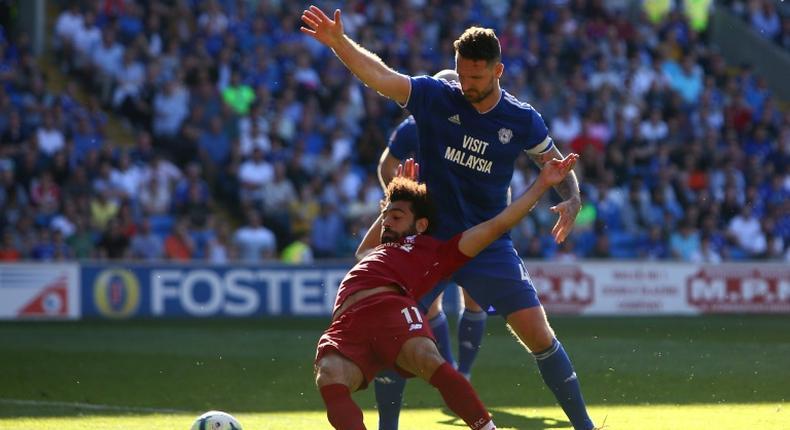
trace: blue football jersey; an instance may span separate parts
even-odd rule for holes
[[[437,210],[437,223],[433,234],[445,241],[460,232],[495,216],[507,206],[507,191],[513,174],[515,161],[521,151],[536,154],[550,150],[554,146],[541,115],[528,104],[521,102],[503,90],[499,101],[489,112],[479,113],[463,96],[459,83],[436,79],[428,76],[411,77],[411,93],[405,106],[415,118],[418,134],[418,160],[420,164],[420,179],[426,183]],[[507,234],[491,247],[512,246]]]
[[[391,155],[400,160],[404,160],[413,155],[416,155],[418,147],[418,138],[417,129],[414,117],[410,115],[400,123],[392,133],[389,138],[388,147]]]

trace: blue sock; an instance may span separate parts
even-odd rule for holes
[[[551,389],[562,408],[571,422],[575,430],[588,430],[593,429],[594,425],[586,410],[578,379],[569,358],[558,339],[554,339],[551,347],[545,351],[534,353],[538,367],[545,383]]]
[[[400,374],[393,370],[389,369],[381,371],[375,378],[374,381],[375,394],[379,418],[379,430],[398,430],[398,425],[399,417],[406,381]]]
[[[442,357],[455,368],[456,366],[452,351],[450,340],[448,321],[446,315],[442,310],[435,317],[429,320],[429,323],[436,339],[437,345]]]
[[[485,311],[476,312],[465,310],[459,323],[458,332],[459,356],[458,371],[469,379],[471,374],[471,369],[478,352],[481,345],[486,325],[487,315]]]

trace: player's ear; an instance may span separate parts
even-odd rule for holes
[[[416,220],[416,229],[419,234],[422,234],[426,232],[428,228],[429,223],[428,218],[424,217]]]
[[[502,62],[498,62],[495,66],[494,68],[495,76],[498,78],[496,79],[500,79],[504,71],[504,65]]]

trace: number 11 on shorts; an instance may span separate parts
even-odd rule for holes
[[[421,314],[417,307],[412,306],[408,307],[402,309],[401,312],[404,316],[408,324],[414,323],[414,319],[412,318],[411,313],[413,310],[414,315],[419,323],[422,323],[423,321]]]

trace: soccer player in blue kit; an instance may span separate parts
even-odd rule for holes
[[[335,10],[333,19],[316,6],[311,6],[302,13],[302,31],[328,47],[361,82],[408,109],[416,119],[420,144],[418,155],[424,180],[442,221],[433,234],[444,241],[474,225],[493,217],[507,205],[507,192],[517,156],[523,150],[540,166],[554,158],[564,158],[550,137],[542,117],[529,105],[521,102],[499,87],[499,80],[504,70],[499,42],[493,30],[476,27],[469,28],[454,42],[456,67],[460,82],[454,83],[426,76],[410,77],[392,70],[374,54],[360,46],[344,34],[340,9]],[[515,251],[509,235],[505,234],[453,275],[453,280],[467,289],[476,302],[485,308],[491,305],[505,318],[509,328],[532,353],[545,383],[551,389],[575,430],[591,430],[594,425],[586,410],[578,379],[568,356],[550,326],[523,262]],[[565,200],[551,209],[560,216],[552,231],[556,242],[562,242],[571,230],[581,204],[577,179],[572,173],[554,188]]]
[[[469,295],[465,290],[461,289],[463,294],[463,308],[458,325],[458,361],[456,362],[451,345],[448,320],[442,306],[442,294],[429,296],[419,303],[423,310],[427,309],[426,317],[434,334],[439,350],[444,358],[461,372],[467,379],[471,379],[471,369],[480,347],[485,329],[487,314]],[[378,167],[378,174],[381,185],[384,190],[395,175],[398,165],[411,156],[417,155],[419,143],[417,126],[414,117],[410,115],[399,124],[390,136],[387,148],[382,153]],[[379,417],[379,430],[397,430],[406,381],[399,373],[393,370],[384,370],[375,379],[375,395]],[[454,70],[446,69],[435,74],[434,78],[458,82],[458,76]],[[438,291],[446,291],[450,288],[456,288],[454,283],[448,282],[437,287]],[[449,290],[452,294],[457,291]]]

